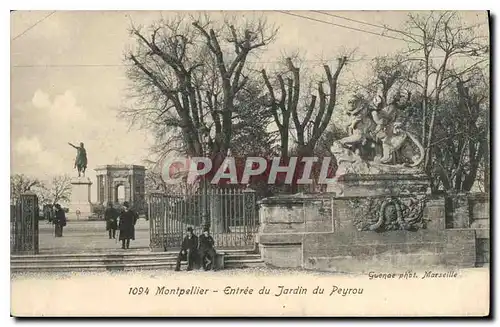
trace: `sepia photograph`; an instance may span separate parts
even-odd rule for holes
[[[12,317],[239,317],[248,316],[315,317],[487,317],[490,313],[490,204],[491,176],[490,11],[386,11],[277,10],[271,11],[111,11],[15,10],[10,13],[10,309]]]

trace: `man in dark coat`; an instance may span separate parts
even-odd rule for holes
[[[134,211],[130,209],[130,206],[128,202],[124,202],[123,205],[124,209],[120,215],[119,229],[120,231],[119,240],[122,241],[122,249],[129,249],[130,244],[130,240],[135,240],[135,226],[138,216]]]
[[[187,234],[184,239],[182,243],[181,250],[177,258],[176,266],[175,271],[180,271],[181,261],[187,261],[188,263],[187,271],[192,270],[196,260],[198,244],[198,237],[193,233],[193,229],[189,226],[187,229]]]
[[[116,238],[117,223],[117,219],[119,214],[117,210],[113,207],[112,202],[108,203],[108,206],[105,211],[104,215],[106,223],[106,229],[109,233],[109,239]]]
[[[62,237],[63,235],[63,227],[66,226],[66,218],[64,210],[63,210],[59,204],[55,204],[55,216],[54,220],[55,230],[55,237]]]
[[[211,235],[210,236],[208,228],[204,228],[203,233],[199,238],[199,251],[201,259],[201,263],[205,271],[210,269],[215,270],[215,262],[216,252],[214,248],[214,241]]]

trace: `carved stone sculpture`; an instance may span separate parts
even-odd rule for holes
[[[426,228],[426,222],[423,217],[423,213],[427,199],[427,196],[410,196],[406,197],[370,198],[366,198],[361,204],[360,201],[350,203],[352,208],[357,211],[359,219],[354,221],[354,226],[360,231],[374,231],[381,232],[395,230],[416,230]]]
[[[369,174],[401,172],[406,170],[410,173],[418,171],[412,168],[419,166],[422,162],[424,157],[424,148],[415,136],[402,128],[402,124],[398,121],[399,95],[387,105],[380,109],[364,104],[356,98],[350,102],[351,107],[348,113],[351,119],[348,129],[350,135],[333,143],[331,150],[336,157],[342,174],[348,173]],[[418,150],[418,155],[404,146],[414,144]],[[409,151],[401,151],[404,149]]]

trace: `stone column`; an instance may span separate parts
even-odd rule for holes
[[[109,190],[110,192],[109,179],[109,173],[105,173],[107,174],[103,176],[104,178],[104,204],[107,205],[110,201],[110,197]]]
[[[112,203],[116,202],[115,201],[114,196],[114,181],[110,173],[108,176],[108,200]]]
[[[106,200],[104,195],[105,193],[105,181],[104,176],[101,175],[100,178],[100,203],[103,204]]]
[[[132,201],[131,187],[129,186],[131,185],[130,180],[130,175],[128,181],[124,183],[124,189],[125,197],[125,201],[129,202],[130,205]]]
[[[134,181],[135,177],[134,172],[132,169],[129,173],[130,173],[129,177],[130,197],[129,201],[135,206],[135,185]]]
[[[113,181],[111,188],[111,192],[112,198],[113,203],[117,203],[118,201],[118,196],[117,187],[118,189],[116,182]]]
[[[99,184],[100,186],[99,179],[99,175],[96,176],[97,188],[97,202],[99,205],[100,201],[100,189]]]

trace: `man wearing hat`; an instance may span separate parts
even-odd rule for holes
[[[210,269],[215,270],[215,262],[216,252],[214,248],[214,241],[211,235],[210,236],[208,228],[204,228],[203,233],[199,238],[199,250],[201,258],[201,262],[205,271]]]
[[[119,229],[120,231],[119,240],[122,241],[122,249],[129,249],[130,244],[130,240],[135,240],[135,225],[139,216],[135,212],[131,210],[128,202],[124,202],[123,205],[124,209],[120,215]]]
[[[181,261],[187,261],[188,263],[187,271],[193,270],[193,265],[196,259],[198,244],[198,236],[194,235],[192,227],[187,227],[187,234],[184,239],[182,243],[181,250],[177,258],[176,266],[175,271],[180,271]]]
[[[61,208],[60,204],[56,203],[55,206],[55,217],[54,221],[55,229],[55,237],[62,237],[63,235],[63,227],[66,226],[66,218],[64,210]]]
[[[109,233],[109,239],[116,238],[117,223],[118,215],[119,215],[118,211],[114,208],[112,203],[110,202],[109,202],[104,214],[104,216],[106,223],[106,229]]]

